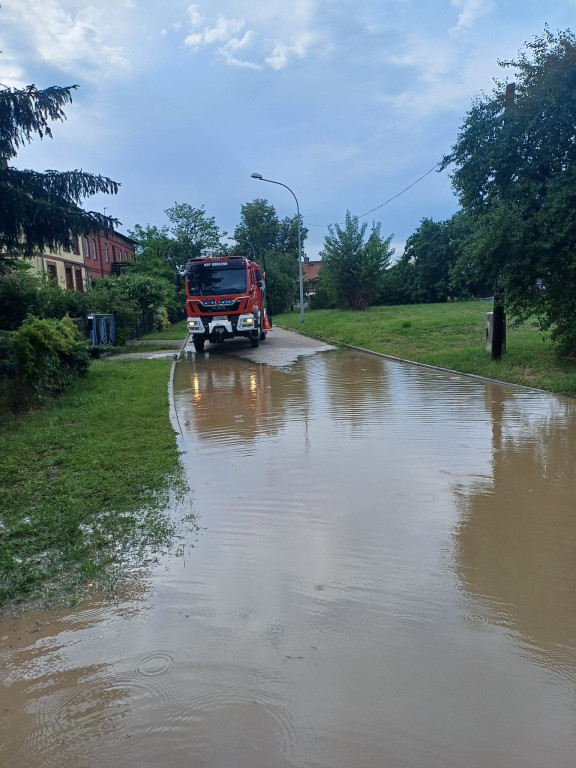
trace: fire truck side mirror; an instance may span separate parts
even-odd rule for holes
[[[181,290],[181,278],[180,273],[176,272],[174,277],[174,281],[175,291],[178,292]]]
[[[261,285],[262,278],[262,274],[261,270],[257,268],[255,271],[255,275],[258,285]]]

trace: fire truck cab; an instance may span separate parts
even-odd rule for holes
[[[266,338],[266,333],[270,328],[266,306],[265,272],[259,265],[243,256],[214,256],[193,259],[188,261],[184,271],[186,293],[187,327],[196,351],[202,351],[207,340],[211,342],[222,342],[227,339],[240,336],[249,339],[251,346],[255,348]]]

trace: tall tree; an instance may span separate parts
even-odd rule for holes
[[[413,300],[417,303],[445,302],[449,297],[451,290],[451,272],[456,260],[455,255],[450,246],[447,222],[436,222],[428,218],[423,218],[417,230],[406,241],[405,254],[414,265]]]
[[[415,232],[408,238],[402,260],[410,269],[403,271],[407,281],[406,287],[413,302],[418,303],[444,302],[451,298],[463,298],[476,294],[478,283],[470,273],[469,265],[463,255],[465,244],[470,234],[470,228],[467,215],[464,211],[459,211],[449,220],[437,222],[425,217]]]
[[[269,313],[273,314],[285,311],[293,305],[298,291],[298,219],[297,215],[279,220],[275,208],[266,199],[257,199],[242,206],[240,224],[235,228],[234,236],[238,244],[234,249],[235,252],[255,257],[266,269],[269,308]],[[303,247],[308,230],[304,227],[300,216],[300,234],[301,252],[303,257]]]
[[[170,234],[169,229],[166,225],[159,227],[148,224],[144,227],[138,224],[127,234],[137,242],[135,253],[135,259],[133,263],[133,271],[166,278],[172,281],[174,276],[174,269],[172,265],[174,246],[174,241]]]
[[[252,246],[257,261],[263,262],[268,252],[276,250],[280,228],[280,223],[275,208],[264,199],[257,198],[251,202],[241,206],[240,224],[235,228],[234,237],[240,245],[239,249],[244,253],[251,254],[250,250],[246,251],[246,243]]]
[[[172,206],[165,211],[171,224],[170,231],[173,241],[173,250],[168,256],[168,262],[174,270],[182,270],[188,259],[209,255],[211,251],[218,249],[220,245],[220,238],[227,234],[218,228],[214,217],[208,217],[203,206],[199,208],[194,208],[186,202]]]
[[[11,263],[10,254],[29,254],[47,248],[70,247],[72,236],[101,230],[113,226],[117,220],[99,213],[82,210],[80,200],[98,193],[117,194],[119,185],[111,179],[77,170],[68,172],[20,170],[9,165],[9,161],[16,157],[18,150],[34,138],[52,137],[50,122],[65,119],[64,106],[72,101],[72,92],[78,86],[56,87],[40,90],[31,84],[22,90],[0,85],[0,253],[0,269]]]
[[[515,60],[499,62],[501,66],[515,70],[515,93],[502,82],[497,83],[492,94],[478,97],[465,118],[452,152],[443,159],[443,168],[453,165],[452,181],[463,207],[471,216],[473,231],[466,248],[466,257],[480,277],[490,280],[502,294],[508,311],[523,320],[535,314],[543,330],[551,330],[552,338],[567,351],[576,352],[576,37],[568,30],[552,34],[547,27],[543,34],[528,42]]]
[[[394,251],[391,247],[392,235],[383,239],[380,233],[381,223],[373,223],[370,233],[365,243],[367,223],[359,224],[359,218],[346,211],[344,228],[336,224],[328,226],[328,231],[321,254],[322,258],[321,277],[322,290],[326,290],[339,305],[355,309],[365,309],[376,301],[383,290],[385,273]]]
[[[277,240],[276,249],[283,253],[292,254],[296,259],[298,256],[298,223],[300,226],[300,242],[302,259],[304,256],[304,243],[307,238],[308,230],[304,225],[302,215],[300,215],[300,222],[298,222],[298,214],[291,217],[286,217],[280,221]]]

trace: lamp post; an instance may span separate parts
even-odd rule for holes
[[[246,239],[239,240],[232,236],[228,236],[228,238],[226,239],[232,240],[236,242],[243,242],[247,243],[250,247],[252,251],[253,259],[256,263],[256,256],[255,249],[252,243]],[[265,272],[266,270],[265,261],[265,257],[263,254],[264,270]]]
[[[301,238],[299,205],[298,200],[294,192],[288,186],[283,183],[264,178],[260,173],[252,173],[251,177],[255,179],[279,185],[284,187],[291,193],[295,200],[297,209],[297,222],[298,244],[298,258],[299,280],[300,310],[300,317],[301,323],[304,323],[304,302],[303,279],[301,253]]]

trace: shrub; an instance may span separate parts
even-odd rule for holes
[[[72,321],[67,317],[61,320],[43,319],[29,315],[13,335],[14,358],[16,365],[16,400],[15,405],[19,408],[38,403],[48,395],[60,392],[70,385],[76,376],[86,376],[90,362],[89,344],[81,335]]]
[[[45,278],[42,282],[41,290],[39,291],[37,299],[37,310],[31,313],[39,317],[61,319],[67,315],[74,318],[85,318],[88,313],[88,294],[84,292],[64,289],[58,285],[56,281]]]
[[[91,311],[99,313],[113,313],[115,317],[116,342],[121,345],[128,339],[133,337],[146,312],[160,306],[164,306],[166,297],[171,285],[164,279],[137,274],[127,273],[117,277],[98,279],[94,280],[92,289],[88,295],[88,299]]]
[[[154,310],[153,325],[153,330],[160,332],[168,329],[171,325],[166,307],[159,307]]]
[[[0,328],[4,330],[16,330],[28,313],[35,313],[38,305],[38,295],[41,284],[41,280],[23,268],[16,268],[0,276]]]
[[[7,331],[0,331],[0,420],[7,414],[14,409],[15,387],[14,385],[17,373],[16,363],[14,353],[14,333]]]

